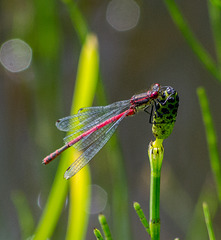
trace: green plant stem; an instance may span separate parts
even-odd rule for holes
[[[167,7],[174,22],[177,26],[192,49],[201,62],[205,67],[214,77],[220,81],[221,81],[221,75],[219,70],[215,62],[211,57],[210,55],[205,49],[195,36],[182,15],[182,14],[174,0],[164,0],[165,3]]]
[[[94,234],[97,240],[103,240],[103,238],[99,230],[95,228],[94,230]]]
[[[99,65],[99,58],[98,41],[96,36],[92,34],[88,34],[85,42],[82,49],[79,61],[77,77],[75,89],[75,93],[73,97],[72,105],[78,109],[83,106],[88,106],[92,105],[93,100],[95,93],[98,79]],[[70,181],[70,202],[68,227],[67,231],[66,240],[74,239],[76,240],[85,239],[88,220],[89,217],[85,210],[85,209],[89,209],[90,195],[90,173],[87,166],[76,175]],[[70,156],[69,161],[71,165],[72,159]],[[77,111],[74,108],[71,114]]]
[[[209,236],[209,239],[211,240],[215,240],[215,235],[213,230],[212,223],[210,215],[208,206],[206,202],[203,203],[203,208],[205,219],[206,224]]]
[[[155,240],[160,239],[160,214],[159,210],[160,198],[160,174],[152,173],[151,174],[151,178],[150,195],[150,227],[151,239]]]
[[[81,12],[78,7],[78,5],[75,0],[74,1],[70,0],[62,0],[66,6],[68,11],[69,11],[69,15],[71,18],[71,20],[76,32],[77,32],[77,36],[78,36],[81,43],[82,45],[84,42],[86,37],[89,32],[87,24]]]
[[[53,233],[61,213],[65,200],[67,194],[68,186],[68,182],[63,179],[63,174],[66,169],[65,166],[65,162],[61,160],[52,186],[51,189],[47,202],[40,220],[36,230],[34,234],[34,240],[45,240],[51,237]]]
[[[72,148],[62,154],[58,169],[42,216],[34,235],[34,240],[43,240],[51,237],[56,226],[58,220],[60,216],[67,193],[69,184],[70,182],[70,189],[71,195],[71,199],[68,229],[66,239],[83,239],[86,232],[88,217],[85,211],[88,207],[90,199],[90,194],[88,188],[90,184],[90,176],[88,166],[85,167],[78,176],[68,181],[63,178],[64,173],[72,160],[74,148]],[[98,44],[96,37],[93,35],[88,35],[87,40],[82,49],[80,60],[79,59],[78,74],[73,99],[71,111],[72,114],[78,110],[81,106],[90,106],[92,103],[96,88],[97,80],[97,75],[99,63]],[[74,208],[78,210],[73,211]],[[75,192],[75,195],[71,194]]]
[[[210,20],[212,28],[214,41],[216,50],[216,55],[217,57],[218,67],[221,74],[221,3],[219,0],[219,4],[218,6],[218,1],[216,2],[217,1],[208,0],[208,4]]]
[[[120,145],[116,134],[110,139],[109,143],[108,158],[110,164],[111,172],[115,172],[114,178],[112,179],[113,183],[113,190],[112,201],[113,209],[112,213],[115,220],[113,224],[113,228],[116,235],[121,239],[123,238],[128,240],[131,239],[129,218],[128,193],[128,188],[125,173],[125,169],[122,158],[122,154],[119,145]],[[90,31],[86,21],[77,4],[76,1],[68,0],[62,0],[66,6],[68,11],[74,28],[77,34],[81,44],[83,44],[86,36]],[[100,72],[96,93],[96,97],[98,105],[107,105],[105,90],[102,81]]]
[[[217,138],[214,127],[211,114],[210,112],[209,103],[207,98],[206,93],[204,88],[201,87],[197,89],[197,92],[199,100],[205,128],[206,133],[206,137],[209,151],[211,168],[213,173],[214,178],[216,183],[217,191],[219,200],[221,203],[221,172],[220,159],[218,149]]]
[[[31,236],[32,232],[33,234],[34,224],[34,219],[32,215],[31,210],[29,206],[28,202],[24,193],[20,191],[12,191],[11,196],[12,201],[16,209],[20,226],[21,235],[21,239],[26,239]]]
[[[105,240],[112,240],[111,234],[108,224],[106,220],[106,218],[103,214],[99,214],[98,218],[104,234],[105,238]]]
[[[150,234],[150,231],[148,222],[144,214],[142,209],[141,208],[139,203],[138,202],[134,202],[134,208],[138,216],[146,231]]]
[[[150,187],[150,217],[149,222],[151,239],[154,240],[159,240],[160,238],[160,185],[161,169],[164,151],[162,144],[162,140],[157,139],[154,143],[151,142],[149,146],[148,152],[150,163],[151,173],[151,177],[150,182],[151,180]]]

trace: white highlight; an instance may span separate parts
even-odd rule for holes
[[[91,188],[91,205],[89,213],[92,214],[97,214],[102,212],[105,208],[107,203],[107,199],[108,199],[106,191],[104,189],[97,185],[92,185]]]
[[[0,51],[0,61],[2,64],[8,71],[13,72],[19,72],[24,70],[28,68],[30,65],[32,57],[32,50],[28,44],[23,41],[19,39],[12,39],[2,44]]]
[[[119,31],[126,31],[131,29],[135,27],[137,24],[139,20],[140,14],[140,8],[136,2],[132,0],[112,0],[108,5],[106,14],[106,18],[109,24],[114,28]]]

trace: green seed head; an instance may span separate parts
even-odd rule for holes
[[[153,120],[152,131],[155,137],[159,139],[165,139],[171,134],[176,120],[177,112],[179,104],[179,97],[177,92],[171,87],[167,87],[164,91],[160,92],[158,99],[156,101],[156,106],[155,111],[153,115]]]

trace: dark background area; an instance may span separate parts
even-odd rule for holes
[[[106,18],[106,12],[109,1],[79,1],[79,7],[87,21],[90,29],[98,36],[100,55],[100,69],[108,103],[128,99],[136,93],[143,92],[154,83],[171,86],[179,92],[180,102],[177,120],[172,135],[164,141],[165,154],[162,170],[161,185],[161,239],[174,239],[176,236],[186,240],[192,230],[197,204],[204,189],[209,189],[216,196],[215,184],[211,172],[204,128],[196,92],[197,87],[202,86],[206,89],[218,138],[220,138],[220,96],[221,86],[200,63],[171,19],[163,1],[136,1],[140,8],[140,16],[137,25],[128,31],[118,31],[109,24]],[[10,73],[0,65],[0,132],[0,186],[1,192],[0,239],[20,239],[20,231],[16,211],[11,199],[12,191],[21,190],[26,196],[37,224],[43,210],[38,205],[39,193],[43,206],[47,198],[56,171],[57,163],[45,168],[40,161],[49,153],[61,145],[63,136],[54,126],[54,122],[59,118],[69,114],[81,46],[71,23],[68,12],[63,3],[58,1],[53,3],[54,9],[41,9],[42,17],[36,9],[41,4],[34,1],[10,1],[2,0],[0,4],[0,45],[11,38],[20,38],[27,42],[32,49],[33,55],[31,66],[25,71],[18,73]],[[149,207],[149,167],[147,152],[149,142],[154,139],[149,122],[149,116],[143,112],[125,120],[119,126],[117,134],[120,140],[128,184],[130,211],[133,239],[143,239],[147,236],[132,207],[134,201],[138,201],[147,215]],[[207,1],[176,1],[195,34],[206,49],[215,59],[215,52],[208,14]],[[103,156],[104,150],[91,162],[92,183],[103,187],[108,193],[108,198],[111,198],[108,188],[109,179],[115,177],[110,172]],[[41,46],[40,42],[41,30],[42,25],[47,25],[40,17],[56,23],[55,35]],[[65,209],[53,239],[63,239],[67,222],[67,212]],[[97,215],[91,215],[88,230],[88,239],[95,239],[92,235],[93,227],[98,227]],[[215,216],[214,227],[218,237],[220,234],[220,210]],[[111,210],[106,207],[107,218],[111,217]],[[208,239],[205,225],[203,225],[206,237],[201,239]],[[108,173],[99,175],[102,169]],[[203,223],[203,211],[200,219]]]

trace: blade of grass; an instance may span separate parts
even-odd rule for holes
[[[68,234],[66,235],[68,240],[73,234],[81,237],[71,239],[81,239],[85,234],[85,228],[87,224],[87,215],[85,214],[85,210],[89,205],[89,190],[88,188],[90,181],[89,171],[87,167],[79,173],[79,176],[70,181],[65,180],[63,177],[65,171],[73,158],[73,148],[70,149],[62,154],[61,158],[52,188],[45,208],[38,226],[36,230],[34,239],[44,240],[51,237],[55,228],[66,198],[69,181],[71,184],[71,197]],[[81,60],[80,58],[78,77],[80,75],[77,79],[75,91],[72,104],[71,112],[72,114],[78,110],[82,105],[91,106],[95,92],[96,84],[96,75],[98,64],[97,41],[95,36],[88,35],[88,38],[82,50]],[[79,217],[78,213],[75,217],[73,210],[74,206],[80,210],[84,212],[77,221],[78,231],[72,226],[76,221],[76,216]],[[94,79],[87,77],[82,82],[82,71],[89,72]],[[75,188],[77,183],[77,188],[81,188],[81,192]],[[79,204],[77,206],[72,204]],[[77,194],[72,194],[77,192]]]
[[[19,222],[20,226],[21,234],[21,239],[26,239],[32,235],[34,228],[34,220],[26,198],[23,192],[19,191],[13,191],[11,194],[11,198],[15,207],[16,207]]]
[[[100,213],[98,217],[99,221],[99,222],[102,228],[105,238],[105,240],[112,240],[112,238],[111,234],[110,229],[106,220],[106,219],[105,215],[101,214]]]
[[[139,203],[138,202],[134,202],[134,208],[140,220],[148,234],[150,234],[149,224],[147,219],[144,214],[142,209],[141,208]]]
[[[220,5],[219,5],[215,2],[211,0],[208,0],[208,4],[210,20],[212,28],[214,39],[216,50],[216,52],[218,63],[219,70],[221,73],[221,2],[219,2]]]
[[[78,8],[78,6],[76,2],[72,0],[62,0],[66,6],[69,12],[70,18],[71,16],[72,23],[78,36],[81,43],[83,43],[86,37],[89,32],[88,27],[85,20],[83,16]]]
[[[205,49],[195,36],[193,32],[191,30],[174,0],[164,0],[164,1],[173,20],[183,35],[187,42],[189,44],[193,51],[207,70],[218,80],[221,81],[221,75],[219,70],[216,65],[216,64],[210,55]]]
[[[126,177],[125,168],[123,160],[122,153],[120,147],[120,143],[117,137],[116,133],[110,140],[110,146],[108,150],[108,164],[110,167],[110,171],[112,174],[112,208],[113,222],[113,226],[114,234],[120,239],[125,239],[130,240],[132,236],[130,229],[131,229],[129,219],[129,204],[128,187]]]
[[[78,109],[84,106],[91,106],[93,101],[97,84],[99,68],[99,60],[98,45],[97,38],[93,35],[88,35],[85,43],[83,47],[79,62],[76,86],[75,89],[76,89],[72,104]],[[84,239],[86,232],[87,223],[88,219],[88,215],[85,210],[89,208],[89,201],[90,197],[89,188],[90,178],[89,174],[88,167],[83,168],[77,175],[70,180],[70,203],[69,220],[67,234],[66,239],[73,239],[77,240]],[[69,162],[70,164],[74,161],[69,158]]]
[[[103,240],[103,238],[99,230],[95,228],[94,230],[94,234],[97,240]]]
[[[39,223],[36,230],[34,234],[34,240],[43,240],[47,239],[51,237],[53,233],[59,218],[66,198],[68,187],[68,181],[66,181],[63,177],[64,172],[67,168],[65,160],[66,156],[67,153],[64,153],[61,157],[57,172],[54,181],[45,207]]]
[[[204,88],[200,87],[197,90],[197,92],[200,104],[202,114],[206,133],[206,137],[209,151],[211,168],[215,181],[216,184],[218,197],[220,202],[221,202],[221,171],[219,153],[218,151],[217,138],[212,119],[211,112],[210,114],[209,102]]]
[[[205,222],[203,218],[202,205],[203,202],[205,201],[211,206],[210,211],[212,217],[214,216],[218,209],[219,205],[218,199],[213,187],[211,187],[211,183],[213,186],[213,182],[212,184],[207,178],[201,189],[199,197],[197,201],[197,202],[192,210],[192,217],[189,221],[189,225],[188,229],[185,230],[186,237],[185,239],[191,240],[200,239],[204,239],[207,234],[206,228],[203,226],[205,226]]]
[[[216,6],[217,8],[221,10],[221,1],[219,0],[210,0],[212,4]]]
[[[112,180],[113,184],[113,190],[112,198],[114,226],[113,227],[115,234],[121,239],[127,239],[127,240],[131,239],[132,234],[130,234],[129,211],[128,198],[128,188],[126,180],[124,163],[123,165],[122,153],[120,149],[120,144],[116,135],[116,134],[110,139],[109,144],[108,157],[109,165],[114,176]],[[77,5],[74,1],[67,0],[63,0],[69,12],[72,23],[75,30],[76,31],[81,43],[83,43],[86,35],[89,30],[86,21],[83,16]],[[101,105],[107,105],[105,90],[101,79],[101,75],[99,72],[99,78],[96,95],[98,104]]]
[[[209,236],[209,239],[211,240],[215,240],[215,235],[214,233],[211,219],[208,206],[206,202],[203,202],[203,208],[205,219],[206,224]]]

